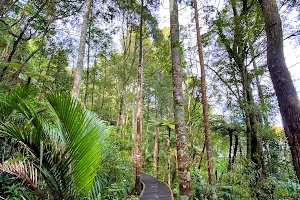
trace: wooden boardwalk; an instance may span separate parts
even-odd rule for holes
[[[142,181],[144,187],[142,192],[139,198],[141,200],[173,200],[173,197],[172,192],[168,185],[166,183],[162,182],[156,178],[147,174],[142,173],[141,177],[141,181]]]

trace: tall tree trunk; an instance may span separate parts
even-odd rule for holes
[[[86,0],[86,5],[83,17],[83,21],[82,23],[80,41],[78,51],[78,53],[77,64],[75,73],[74,82],[72,93],[72,96],[77,99],[79,95],[80,91],[80,85],[82,78],[83,66],[83,62],[85,50],[86,39],[88,26],[89,20],[89,14],[91,9],[92,1],[93,0]]]
[[[126,90],[125,83],[122,87],[121,92],[120,90],[121,95],[120,102],[119,110],[119,114],[117,120],[118,131],[120,132],[120,136],[122,139],[123,135],[123,129],[122,131],[124,123],[125,106],[126,91],[124,90]]]
[[[247,144],[247,148],[246,152],[247,151],[246,157],[249,161],[251,157],[251,127],[249,115],[247,112],[249,111],[245,111],[245,110],[243,107],[245,114],[245,118],[246,130],[246,134],[247,138],[246,136],[247,141],[246,146]]]
[[[134,100],[132,104],[132,141],[135,142],[136,140],[136,101]],[[132,157],[133,159],[135,164],[135,145],[133,145],[132,150]]]
[[[168,161],[168,185],[171,186],[171,164],[170,153],[171,155],[170,148],[171,132],[171,129],[172,128],[168,127],[168,134],[167,145]]]
[[[144,0],[142,0],[141,3],[141,11],[140,20],[139,35],[140,33],[139,40],[139,50],[138,71],[137,92],[137,98],[136,103],[137,101],[136,120],[136,149],[135,153],[136,159],[135,158],[136,163],[135,164],[136,172],[135,189],[136,193],[140,194],[141,190],[141,182],[140,175],[141,177],[142,159],[141,145],[142,135],[142,118],[143,98],[142,96],[143,92],[143,31],[142,33],[143,27],[143,20],[144,4]]]
[[[182,84],[181,61],[179,34],[178,8],[178,0],[170,0],[170,23],[171,45],[172,67],[173,91],[174,107],[174,111],[175,131],[177,136],[176,147],[177,145],[178,165],[179,187],[180,199],[191,199],[192,195],[191,184],[191,176],[189,166],[189,157],[187,145],[186,126],[184,115],[184,105]]]
[[[206,144],[204,141],[203,147],[201,153],[199,157],[200,157],[199,166],[198,164],[198,168],[200,171],[202,160],[203,160],[203,156],[205,151]]]
[[[155,126],[155,139],[154,146],[154,150],[153,155],[154,153],[153,162],[154,172],[154,176],[157,177],[157,160],[158,156],[159,142],[159,127],[157,126]]]
[[[86,104],[88,95],[89,81],[89,77],[90,73],[89,72],[90,56],[90,38],[91,32],[90,34],[91,29],[91,25],[89,25],[88,30],[89,28],[88,33],[88,40],[87,44],[88,42],[87,46],[88,44],[87,61],[87,65],[86,84],[84,102],[86,106]]]
[[[206,81],[205,68],[203,54],[203,50],[201,38],[199,21],[198,17],[198,13],[197,0],[194,0],[195,19],[197,35],[198,49],[199,58],[200,62],[201,70],[201,89],[202,97],[203,117],[204,126],[205,138],[206,148],[208,163],[208,171],[209,183],[211,187],[211,192],[209,196],[210,199],[215,199],[217,198],[216,193],[216,189],[214,185],[214,176],[213,161],[212,148],[210,130],[210,126],[208,108],[207,98],[206,91]]]
[[[91,105],[93,109],[94,102],[94,98],[95,84],[96,78],[97,64],[97,56],[95,55],[94,65],[95,71],[94,69],[93,80],[92,86],[91,101]]]
[[[103,109],[105,101],[104,100],[105,93],[106,89],[106,85],[105,83],[102,89],[102,96],[101,107],[99,108]],[[107,70],[106,61],[104,64],[104,83],[108,82],[107,81]]]
[[[260,0],[261,5],[264,17],[266,34],[267,36],[267,62],[272,81],[278,101],[283,123],[284,128],[288,141],[291,151],[294,167],[299,181],[300,179],[300,104],[295,87],[294,87],[292,79],[285,62],[284,54],[283,49],[283,40],[282,25],[276,2],[275,0]]]
[[[233,132],[230,128],[229,131],[229,147],[228,162],[228,171],[232,170],[231,169],[231,155],[232,151],[230,150],[232,150],[233,136]]]
[[[237,153],[238,147],[238,135],[235,134],[234,137],[235,135],[235,142],[234,151],[231,164],[232,166],[234,164]]]
[[[260,190],[258,190],[258,188],[263,187],[263,183],[267,175],[264,162],[264,159],[262,147],[262,141],[258,131],[258,126],[257,115],[256,117],[257,112],[254,106],[255,106],[253,97],[253,93],[252,89],[250,85],[250,76],[245,67],[246,85],[243,85],[246,98],[245,99],[245,106],[244,108],[246,116],[247,122],[247,129],[248,133],[250,136],[250,155],[251,161],[255,164],[254,167],[254,177],[250,182],[250,186],[252,191],[252,197],[259,199],[261,198]]]

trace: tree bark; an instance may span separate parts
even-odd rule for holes
[[[209,183],[211,187],[210,189],[211,189],[209,196],[210,199],[217,199],[216,190],[215,186],[214,185],[214,174],[213,161],[212,148],[210,130],[210,126],[208,108],[207,98],[206,91],[206,82],[205,67],[203,55],[203,50],[201,38],[200,27],[199,22],[197,0],[194,0],[195,21],[196,25],[197,38],[197,42],[199,58],[201,70],[201,86],[202,100],[203,118],[204,128],[205,138],[206,148],[208,163],[208,171]]]
[[[238,135],[235,134],[234,137],[235,135],[235,142],[234,151],[232,159],[231,166],[234,164],[237,153],[238,147]]]
[[[137,130],[136,125],[136,100],[134,100],[132,104],[132,140],[135,144],[136,138],[136,128]],[[135,145],[133,145],[132,150],[132,157],[134,161],[134,165],[135,163]]]
[[[154,172],[154,176],[157,177],[157,160],[158,156],[159,142],[159,127],[157,126],[155,126],[155,139],[154,146],[154,150],[153,154],[154,154],[153,162]]]
[[[204,153],[205,151],[206,143],[204,143],[200,156],[200,161],[199,162],[198,169],[200,170],[203,158]]]
[[[85,50],[86,39],[88,26],[90,10],[91,10],[92,0],[87,0],[86,3],[85,11],[84,12],[82,25],[81,30],[80,42],[79,44],[78,53],[77,64],[75,73],[74,82],[72,93],[72,96],[77,99],[79,95],[80,91],[80,85],[82,78],[83,66],[83,62]]]
[[[172,128],[168,127],[168,137],[167,144],[168,160],[168,185],[171,186],[171,164],[170,153],[171,155],[170,149],[171,143],[170,145],[171,139],[171,129]]]
[[[192,195],[191,184],[191,176],[189,166],[190,165],[187,144],[186,128],[186,124],[184,116],[184,105],[182,84],[181,61],[179,34],[178,8],[178,0],[170,0],[170,23],[171,45],[172,67],[173,90],[174,110],[175,131],[177,138],[176,143],[178,159],[178,167],[179,185],[180,199],[191,199]]]
[[[96,79],[97,65],[97,57],[95,54],[94,66],[95,70],[93,70],[93,74],[94,72],[93,77],[92,89],[91,98],[91,105],[93,109],[94,102],[94,98],[95,84]]]
[[[143,95],[142,97],[143,91],[143,31],[143,20],[144,4],[144,0],[142,0],[141,3],[140,28],[139,26],[139,50],[138,71],[137,92],[136,107],[137,105],[136,116],[136,146],[135,155],[136,157],[135,162],[136,160],[135,166],[136,172],[135,189],[136,193],[140,194],[141,190],[141,182],[140,175],[141,177],[142,159],[141,145],[142,137],[142,119],[143,99]]]
[[[87,68],[86,77],[87,75],[86,80],[86,84],[84,100],[85,106],[86,104],[88,95],[89,81],[90,72],[89,72],[90,56],[90,38],[91,32],[90,34],[91,29],[89,24],[88,30],[89,28],[88,35],[88,40],[87,44],[88,42],[87,46],[88,44],[87,61]]]
[[[300,104],[295,87],[294,87],[292,79],[285,62],[284,54],[283,49],[283,40],[282,25],[276,2],[275,0],[259,0],[262,10],[264,17],[265,27],[267,38],[267,64],[278,101],[279,106],[284,128],[288,141],[291,151],[294,167],[298,180],[300,180]]]
[[[232,163],[231,159],[231,155],[232,151],[230,150],[232,150],[233,136],[233,132],[230,128],[229,130],[229,147],[228,162],[228,171],[232,170],[231,169],[231,161]]]

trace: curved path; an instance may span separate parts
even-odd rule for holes
[[[142,173],[141,176],[141,182],[142,182],[144,187],[139,199],[142,200],[173,200],[173,197],[172,192],[170,188],[166,183],[162,182],[156,178],[154,178],[154,177],[144,173]]]

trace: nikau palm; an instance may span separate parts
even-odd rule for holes
[[[42,112],[36,110],[29,101],[24,100],[16,94],[12,100],[5,102],[7,106],[22,114],[24,118],[22,125],[17,125],[13,123],[5,122],[0,122],[0,136],[10,137],[27,146],[34,156],[31,159],[35,166],[40,172],[48,187],[55,198],[83,198],[88,196],[91,191],[95,192],[98,188],[93,188],[94,181],[100,164],[104,157],[104,143],[106,136],[105,126],[100,122],[95,114],[88,111],[79,103],[74,99],[68,96],[60,95],[55,95],[47,96],[46,101],[46,109]],[[0,165],[0,170],[16,175],[16,169],[13,173],[12,166],[5,165]],[[26,177],[29,180],[30,174],[28,176],[24,175],[20,178]]]

